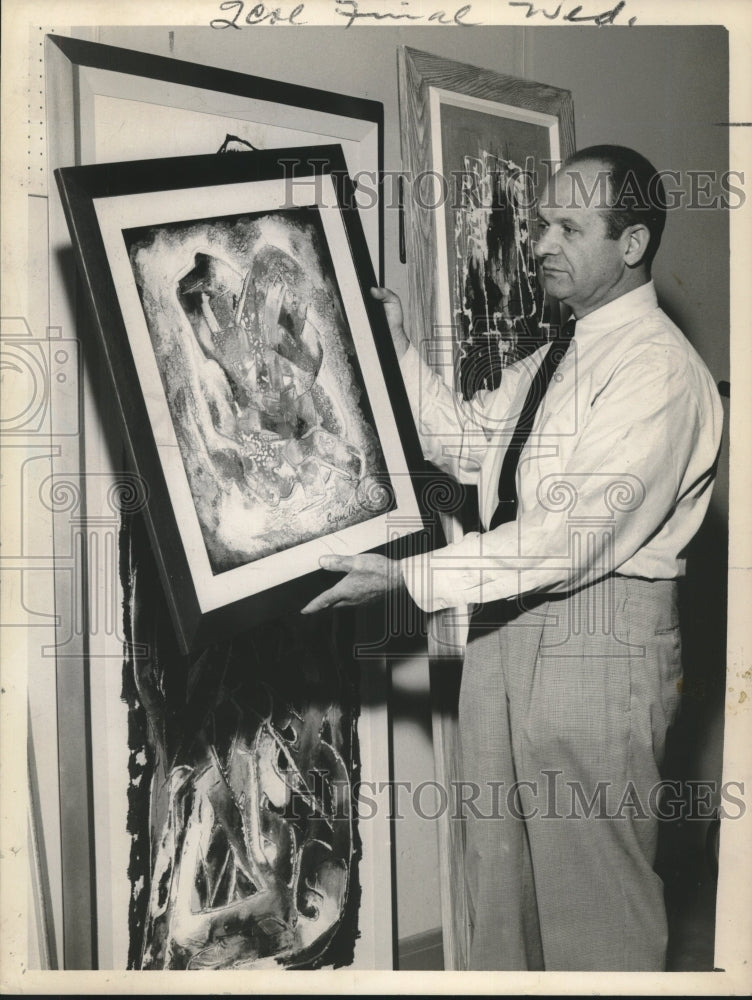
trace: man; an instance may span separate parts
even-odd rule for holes
[[[463,776],[479,793],[467,809],[466,880],[471,928],[472,969],[663,970],[667,933],[662,885],[654,870],[658,821],[655,791],[668,728],[678,709],[681,671],[675,582],[685,569],[684,553],[707,511],[719,445],[723,414],[713,380],[697,354],[658,306],[650,274],[665,220],[660,179],[645,157],[623,147],[599,145],[574,154],[553,178],[539,208],[540,229],[536,252],[546,293],[568,307],[576,323],[572,341],[559,340],[557,365],[547,346],[504,371],[500,388],[462,404],[424,364],[404,334],[399,301],[384,289],[374,293],[384,304],[426,456],[460,480],[477,483],[484,529],[425,556],[402,560],[397,578],[389,561],[373,555],[322,560],[322,566],[348,574],[304,610],[358,602],[404,587],[424,610],[484,604],[470,626],[459,705]],[[511,466],[514,496],[505,495]]]

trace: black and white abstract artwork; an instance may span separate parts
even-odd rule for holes
[[[361,502],[365,483],[388,483],[386,464],[343,305],[318,208],[312,206],[157,224],[125,230],[123,234],[211,570],[216,575],[378,516],[390,508],[390,490],[379,490],[380,503]]]
[[[128,830],[130,837],[129,969],[236,969],[337,967],[352,964],[359,929],[361,845],[354,792],[361,772],[358,733],[360,690],[347,619],[294,617],[266,623],[187,658],[177,651],[142,524],[136,516],[123,522],[122,568],[130,655],[124,665],[122,696],[128,705]]]
[[[444,209],[451,318],[456,335],[460,369],[459,386],[467,399],[480,389],[493,389],[499,385],[503,368],[516,361],[547,340],[549,321],[544,294],[538,279],[534,250],[536,205],[547,176],[545,165],[550,154],[546,127],[448,103],[441,104],[441,145],[445,173],[455,179],[455,188]]]

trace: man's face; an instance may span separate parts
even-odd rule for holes
[[[547,294],[569,306],[578,319],[625,293],[624,283],[630,273],[623,258],[627,239],[625,235],[615,240],[607,237],[605,208],[608,191],[603,164],[596,162],[583,162],[559,171],[551,180],[539,208],[540,234],[535,248],[542,283]]]

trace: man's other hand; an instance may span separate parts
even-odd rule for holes
[[[332,587],[315,598],[300,611],[304,614],[309,614],[333,607],[339,607],[363,604],[373,601],[389,593],[396,593],[404,588],[403,578],[397,562],[376,554],[362,554],[354,556],[322,556],[319,562],[322,568],[334,572],[343,572],[347,574]]]
[[[402,358],[410,345],[409,340],[404,330],[403,321],[403,312],[400,299],[395,293],[386,288],[371,288],[371,295],[377,300],[383,303],[394,346],[398,359]]]

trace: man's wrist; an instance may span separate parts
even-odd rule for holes
[[[398,360],[401,360],[407,352],[410,346],[410,342],[404,330],[401,326],[398,330],[392,331],[392,338]]]

